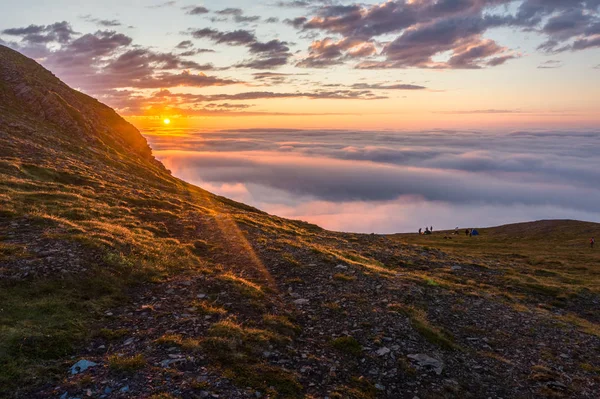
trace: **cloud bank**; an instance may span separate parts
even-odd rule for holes
[[[282,216],[306,220],[335,230],[387,233],[415,230],[427,224],[442,228],[485,226],[545,218],[570,218],[600,221],[600,163],[597,150],[600,146],[600,132],[524,132],[496,133],[441,131],[395,133],[391,132],[303,131],[262,131],[253,130],[210,133],[179,132],[176,139],[149,131],[145,132],[156,154],[175,175],[218,193]]]

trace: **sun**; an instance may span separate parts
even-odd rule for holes
[[[163,122],[165,125],[169,125],[171,122],[169,118],[165,118],[163,121]]]

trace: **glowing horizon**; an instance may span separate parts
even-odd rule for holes
[[[499,0],[493,7],[479,0],[368,1],[360,6],[346,0],[333,3],[311,1],[256,4],[245,0],[223,0],[219,6],[183,3],[176,1],[130,4],[109,0],[102,5],[59,0],[50,6],[40,0],[27,0],[4,8],[0,20],[0,42],[37,60],[70,85],[111,106],[140,128],[182,126],[208,131],[233,128],[372,129],[491,128],[592,128],[600,125],[600,34],[593,28],[600,23],[599,2],[583,1],[576,4],[557,2],[547,5],[531,0]]]

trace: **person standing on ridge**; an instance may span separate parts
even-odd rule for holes
[[[419,228],[418,232],[420,236],[422,233],[422,228]]]
[[[590,246],[593,250],[595,242],[595,238],[593,236],[590,240]]]

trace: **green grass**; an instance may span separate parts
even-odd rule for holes
[[[419,332],[421,336],[431,343],[435,344],[444,349],[449,350],[455,350],[459,348],[451,334],[439,327],[434,325],[428,320],[426,312],[411,305],[395,304],[388,305],[388,310],[401,313],[409,318],[414,329]]]
[[[413,234],[399,234],[391,237],[398,242],[441,249],[453,260],[444,260],[445,268],[414,271],[429,285],[438,286],[470,295],[491,295],[504,298],[513,306],[518,303],[526,307],[541,307],[557,314],[556,318],[561,319],[560,315],[563,310],[578,317],[568,322],[585,332],[598,331],[598,317],[590,317],[595,311],[594,299],[600,299],[600,250],[589,248],[589,237],[600,236],[600,224],[574,221],[542,221],[533,223],[524,223],[491,228],[479,229],[481,235],[477,237],[455,236],[448,232],[441,231],[428,236]],[[472,278],[465,278],[460,275],[476,269],[480,277],[476,281]],[[462,265],[459,271],[448,273],[448,264],[454,262]],[[573,321],[587,319],[587,324]],[[443,238],[450,235],[451,240]]]
[[[0,362],[5,366],[0,368],[0,394],[4,388],[15,387],[17,381],[32,383],[58,364],[58,360],[72,354],[82,340],[91,335],[91,326],[100,316],[100,312],[106,307],[123,299],[122,282],[104,273],[99,273],[95,276],[65,278],[64,280],[44,280],[3,286],[0,290],[0,343]]]
[[[362,347],[358,341],[354,338],[350,336],[342,336],[344,337],[339,337],[331,341],[331,345],[338,350],[344,353],[356,356],[360,355],[362,352]]]

